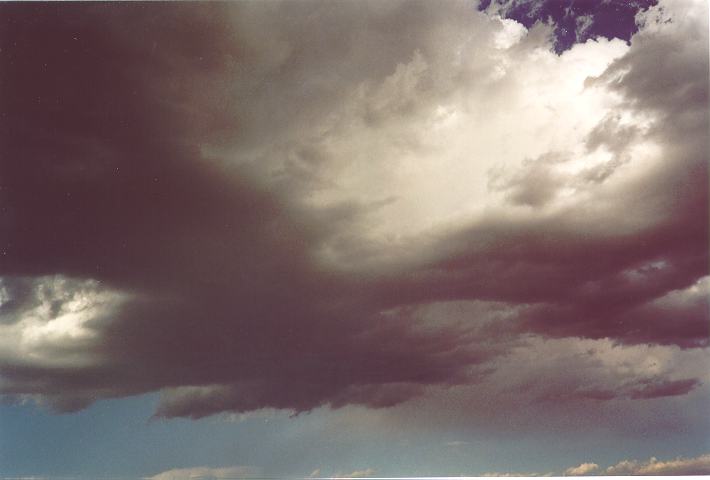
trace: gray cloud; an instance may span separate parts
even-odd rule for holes
[[[645,344],[693,350],[708,345],[707,298],[707,67],[706,28],[696,19],[639,33],[630,48],[613,61],[614,43],[590,43],[557,58],[536,29],[521,40],[501,22],[456,1],[441,6],[423,2],[328,5],[320,2],[177,5],[168,13],[159,5],[6,5],[2,42],[8,69],[0,99],[7,114],[0,141],[6,154],[0,164],[2,250],[0,392],[16,398],[35,398],[61,411],[75,411],[98,399],[162,391],[156,416],[197,418],[225,411],[243,412],[268,407],[302,412],[326,405],[336,408],[354,404],[383,409],[443,389],[489,382],[528,338],[605,340],[630,347]],[[537,130],[496,140],[498,147],[519,143],[534,151],[498,159],[482,146],[510,117],[526,112],[529,82],[545,86],[545,75],[556,68],[559,81],[576,68],[575,53],[603,57],[580,96],[613,91],[621,100],[592,123],[564,110],[584,127],[572,146],[552,137],[533,145]],[[607,376],[595,384],[574,383],[575,401],[640,400],[685,395],[700,384],[699,375],[665,372]],[[469,193],[481,204],[490,192],[494,203],[482,210],[453,211]],[[505,167],[486,193],[481,164]],[[527,389],[528,399],[556,397],[553,377],[542,391]],[[575,103],[539,87],[556,108]],[[535,54],[552,66],[534,70],[524,60]],[[672,60],[673,69],[658,69],[658,52]],[[544,117],[545,106],[524,118]]]

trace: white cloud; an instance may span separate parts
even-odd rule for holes
[[[7,313],[0,310],[0,357],[9,360],[23,359],[37,365],[81,367],[95,363],[96,359],[87,349],[97,337],[96,329],[101,321],[113,314],[130,296],[116,290],[102,287],[98,281],[76,279],[58,275],[46,277],[24,278],[0,277],[0,305],[8,305]],[[16,290],[17,298],[11,298],[10,290]]]
[[[357,470],[349,473],[342,473],[338,472],[331,477],[335,479],[342,478],[359,478],[370,477],[375,474],[375,470],[371,468],[361,470]]]
[[[594,19],[592,15],[584,15],[576,17],[576,23],[575,34],[577,41],[580,41],[592,25]]]
[[[576,467],[567,468],[564,473],[569,476],[573,476],[586,475],[596,471],[599,469],[599,465],[595,463],[583,463]]]
[[[692,458],[679,457],[673,460],[661,461],[652,456],[648,461],[624,460],[614,465],[602,470],[597,463],[586,462],[574,467],[567,468],[563,474],[567,476],[598,475],[621,476],[657,476],[710,475],[710,454],[705,454]],[[545,474],[533,473],[489,472],[481,476],[517,477],[532,476],[547,476],[558,475],[555,473],[549,473]]]
[[[486,472],[481,475],[483,477],[500,477],[513,478],[536,477],[544,477],[553,476],[552,472],[545,473],[533,472]]]
[[[218,468],[202,466],[198,467],[175,469],[168,470],[147,478],[146,480],[218,480],[247,479],[258,475],[260,471],[258,468],[246,466],[240,466],[224,467]]]
[[[539,26],[529,31],[512,20],[493,19],[468,7],[466,3],[450,2],[443,8],[424,7],[426,17],[414,19],[411,36],[400,35],[394,43],[397,47],[378,48],[377,65],[363,51],[371,51],[373,42],[387,39],[391,33],[358,27],[359,16],[349,19],[347,27],[367,31],[367,39],[355,31],[341,37],[348,40],[347,54],[339,58],[321,57],[310,67],[317,72],[327,68],[331,75],[323,75],[318,88],[328,92],[342,92],[338,108],[330,107],[310,113],[306,122],[295,117],[280,129],[271,129],[271,142],[249,150],[242,147],[221,153],[225,161],[250,164],[266,183],[277,182],[282,191],[295,192],[306,206],[318,209],[353,201],[357,205],[377,205],[353,220],[322,248],[320,257],[337,266],[375,266],[382,256],[397,256],[423,232],[471,222],[487,209],[506,205],[501,196],[488,190],[488,173],[493,169],[516,171],[525,160],[560,151],[577,162],[575,174],[609,159],[583,149],[585,136],[618,104],[618,98],[601,88],[585,88],[585,79],[600,75],[610,63],[629,50],[622,40],[599,40],[577,45],[560,56],[553,53]],[[569,191],[550,206],[557,208],[588,199],[588,191]],[[348,259],[354,243],[373,246],[371,258],[359,254],[355,263]],[[357,77],[335,74],[346,66],[359,72]],[[343,21],[321,11],[324,23]],[[278,39],[299,49],[294,38]],[[275,107],[274,115],[288,103],[285,99]],[[342,39],[334,38],[333,50],[338,50]],[[259,107],[268,110],[269,103]]]
[[[687,458],[679,457],[673,460],[661,461],[654,457],[646,461],[629,460],[625,460],[607,468],[606,475],[662,475],[666,476],[683,475],[710,475],[710,454],[705,454],[692,458]]]
[[[507,49],[517,44],[523,37],[527,33],[527,29],[520,23],[511,19],[505,19],[498,17],[494,17],[500,21],[503,27],[500,31],[495,34],[494,41],[495,46],[500,49]]]
[[[517,170],[525,159],[560,151],[570,158],[589,158],[579,170],[607,160],[579,149],[587,133],[607,114],[613,100],[602,90],[584,89],[584,79],[600,73],[615,58],[623,54],[627,47],[620,41],[590,42],[580,45],[559,57],[546,50],[528,46],[523,38],[518,51],[508,54],[471,45],[467,47],[460,65],[446,55],[447,45],[439,45],[428,53],[417,52],[408,63],[398,65],[385,81],[364,83],[338,115],[339,130],[333,130],[315,146],[332,159],[319,173],[330,185],[313,192],[308,201],[317,207],[350,200],[365,204],[386,192],[392,201],[369,213],[351,232],[357,239],[375,241],[384,251],[395,245],[394,238],[408,239],[429,230],[472,221],[487,208],[500,205],[500,197],[488,189],[488,174],[493,169]],[[575,200],[568,195],[552,205],[559,208]],[[498,72],[499,79],[482,77],[478,71]],[[473,29],[475,17],[460,28]],[[376,129],[367,124],[377,121]],[[379,98],[389,99],[385,105]],[[578,192],[586,200],[586,192]]]

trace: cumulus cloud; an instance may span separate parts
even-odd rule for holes
[[[527,402],[644,402],[693,395],[706,378],[686,360],[706,356],[708,343],[707,128],[707,16],[671,6],[649,9],[630,45],[620,40],[587,40],[560,54],[553,51],[546,25],[529,26],[479,12],[465,2],[411,3],[289,3],[179,4],[167,12],[159,5],[2,5],[8,24],[2,35],[4,58],[12,59],[0,98],[8,117],[2,130],[0,275],[0,392],[18,400],[33,399],[73,412],[97,399],[160,391],[156,417],[190,417],[273,408],[303,412],[322,406],[388,408],[441,391],[488,385],[473,396],[488,405],[491,394],[518,386]],[[586,375],[572,374],[559,359],[575,361]],[[597,350],[590,354],[574,350],[573,343]],[[536,372],[546,381],[530,382]]]
[[[658,0],[634,0],[622,3],[608,2],[576,2],[572,0],[542,0],[533,2],[524,0],[481,0],[478,8],[515,20],[529,27],[538,22],[550,24],[554,29],[554,46],[556,51],[562,52],[570,48],[576,43],[583,42],[590,38],[604,37],[609,38],[620,38],[628,41],[635,31],[635,18],[640,10],[643,11],[657,4]]]
[[[600,468],[596,463],[582,463],[576,467],[572,467],[565,470],[564,474],[567,476],[575,476],[586,475],[596,471]]]
[[[629,460],[623,460],[603,470],[597,463],[585,462],[575,467],[571,467],[565,470],[563,475],[568,476],[602,475],[619,476],[641,475],[650,476],[656,475],[669,476],[694,475],[707,475],[710,471],[710,455],[704,454],[697,457],[689,458],[679,457],[673,460],[661,461],[653,457],[647,461]],[[500,476],[504,477],[533,476],[546,476],[555,475],[555,473],[542,474],[538,473],[523,473],[490,472],[482,476]]]
[[[553,476],[552,472],[547,473],[531,472],[486,472],[481,475],[483,477],[512,477],[516,478],[531,477],[540,477]]]
[[[679,457],[675,459],[664,461],[660,461],[654,457],[646,461],[628,460],[624,460],[606,469],[606,475],[662,475],[666,476],[687,475],[706,475],[710,474],[710,454],[706,454],[691,458],[687,458]]]
[[[147,480],[220,480],[243,479],[253,478],[259,474],[260,470],[254,467],[237,466],[217,468],[204,466],[200,467],[173,469],[162,472],[147,478]]]

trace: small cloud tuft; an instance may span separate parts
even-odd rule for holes
[[[595,463],[583,463],[576,467],[569,468],[563,473],[567,476],[576,476],[587,475],[598,470],[599,469],[599,465]]]
[[[375,474],[375,470],[371,468],[369,468],[362,470],[357,470],[347,474],[344,474],[339,472],[335,474],[332,478],[364,478],[373,476]]]

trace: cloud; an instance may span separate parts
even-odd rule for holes
[[[553,476],[553,473],[523,472],[487,472],[480,475],[483,477],[540,477]]]
[[[374,476],[375,470],[371,468],[366,469],[354,471],[348,474],[338,473],[334,474],[332,478],[364,478]]]
[[[628,460],[624,460],[606,469],[606,475],[660,475],[669,476],[692,475],[706,475],[710,474],[710,454],[705,454],[694,458],[687,458],[679,457],[673,460],[661,461],[653,457],[647,461]]]
[[[665,8],[673,23],[656,21],[661,9],[651,9],[629,46],[621,41],[591,40],[555,55],[543,25],[526,29],[453,1],[441,6],[427,2],[350,4],[334,10],[325,3],[181,4],[168,13],[159,5],[2,5],[10,21],[2,49],[13,62],[0,95],[8,118],[2,131],[0,285],[0,392],[16,399],[31,399],[71,412],[100,399],[161,391],[156,417],[190,417],[273,408],[302,412],[323,406],[338,408],[353,404],[386,409],[441,392],[485,385],[474,397],[484,406],[495,392],[522,386],[508,404],[591,403],[667,401],[697,393],[705,377],[684,363],[707,353],[707,63],[707,17]],[[573,343],[616,355],[613,361],[574,350]],[[654,371],[645,361],[651,353],[667,359]],[[572,374],[559,359],[569,359],[589,375]],[[673,67],[658,69],[660,54]]]
[[[563,472],[565,476],[603,475],[620,476],[642,475],[647,476],[657,475],[668,476],[697,475],[707,475],[710,470],[710,455],[704,454],[697,457],[691,458],[679,457],[673,460],[661,461],[653,457],[647,461],[623,460],[616,464],[602,470],[598,464],[589,462],[583,463],[576,467],[570,467]],[[490,472],[482,476],[500,476],[504,477],[513,476],[549,476],[555,474],[524,473],[526,474]]]
[[[600,468],[596,463],[583,463],[576,467],[569,468],[563,473],[567,476],[575,476],[586,475],[596,471]]]
[[[549,436],[560,440],[561,444],[578,440],[576,433],[582,430],[589,435],[612,435],[658,441],[674,438],[678,441],[689,436],[703,438],[710,425],[705,414],[710,377],[706,368],[709,358],[706,350],[644,345],[627,346],[616,344],[608,340],[548,339],[532,337],[512,348],[510,353],[492,362],[491,373],[472,385],[428,388],[424,395],[412,399],[394,409],[380,412],[354,412],[351,408],[343,413],[345,423],[339,427],[347,431],[365,428],[383,432],[400,431],[409,436],[425,435],[434,431],[447,435],[474,431],[489,438],[505,440],[509,434],[524,437],[531,435]],[[638,394],[644,390],[666,386],[687,388],[685,379],[699,379],[690,391],[658,392],[658,396]]]
[[[571,48],[575,43],[583,42],[590,38],[602,37],[611,38],[620,38],[628,41],[637,29],[635,20],[638,15],[658,3],[657,0],[639,0],[617,4],[610,2],[579,3],[572,1],[551,1],[543,0],[536,2],[500,0],[481,0],[478,9],[513,19],[529,27],[538,22],[548,23],[553,29],[554,48],[559,53]]]
[[[198,467],[174,469],[168,470],[147,478],[151,480],[224,480],[253,478],[255,476],[259,475],[260,470],[253,467],[237,466],[217,468],[204,467]]]

